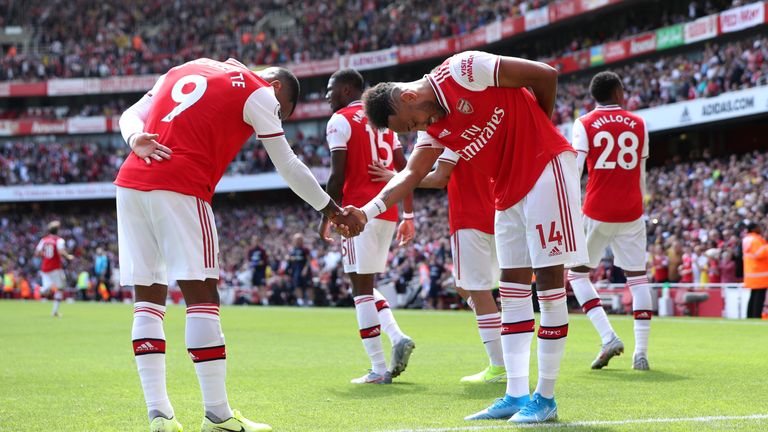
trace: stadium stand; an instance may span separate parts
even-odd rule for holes
[[[259,11],[235,1],[218,10],[195,0],[181,13],[174,2],[143,1],[128,13],[124,3],[76,0],[80,8],[65,8],[58,2],[0,2],[0,26],[19,26],[28,43],[12,46],[0,41],[5,51],[0,61],[0,157],[0,186],[27,186],[26,193],[33,197],[48,185],[109,185],[125,155],[126,147],[117,134],[116,116],[150,87],[158,75],[177,63],[204,55],[215,58],[233,56],[254,63],[288,63],[302,79],[305,100],[286,129],[299,157],[313,167],[327,167],[329,155],[322,136],[328,108],[322,99],[328,76],[340,66],[357,66],[373,81],[420,75],[439,58],[464,49],[483,49],[545,60],[562,71],[554,123],[566,124],[595,106],[586,89],[590,76],[597,70],[611,68],[623,75],[630,110],[652,109],[680,102],[706,100],[725,94],[768,86],[768,40],[765,36],[765,2],[723,1],[584,2],[575,0],[453,3],[408,1],[381,8],[385,2],[361,1],[340,11],[342,3],[317,0],[300,12],[280,2],[265,2]],[[687,128],[682,117],[671,127],[653,129],[648,201],[650,262],[665,262],[667,276],[656,281],[679,281],[682,259],[695,264],[696,282],[736,280],[741,267],[739,240],[744,220],[766,220],[765,183],[767,173],[765,153],[745,153],[761,146],[732,139],[706,144],[704,139],[678,136],[675,128]],[[220,194],[216,204],[222,244],[222,278],[225,284],[242,286],[243,262],[251,235],[259,233],[265,241],[276,274],[270,283],[286,294],[276,302],[290,302],[284,259],[293,232],[302,232],[313,253],[315,278],[319,292],[336,293],[344,278],[334,277],[333,252],[316,240],[314,213],[283,196],[276,205],[255,204],[240,196]],[[89,225],[82,232],[63,231],[80,258],[70,265],[70,279],[92,264],[89,259],[101,243],[115,254],[114,215],[108,202],[95,200],[41,210],[34,205],[14,204],[17,214],[0,219],[4,228],[0,238],[2,268],[33,276],[36,267],[31,252],[42,219],[62,218],[66,227]],[[418,243],[393,255],[398,270],[388,276],[394,281],[411,274],[413,284],[421,283],[417,267],[436,255],[448,266],[445,195],[420,193]],[[228,177],[274,172],[262,146],[250,140],[229,167]],[[89,10],[89,22],[100,22],[98,29],[86,26],[76,39],[71,36],[82,20],[74,11]],[[585,4],[608,5],[585,20],[567,20],[590,9]],[[593,275],[598,279],[613,279],[609,259]],[[629,7],[644,19],[633,21],[626,13]],[[243,231],[226,230],[247,220]],[[82,81],[60,78],[91,77]]]
[[[745,219],[768,225],[768,196],[764,193],[768,179],[768,152],[755,152],[714,159],[705,154],[697,161],[671,163],[667,166],[650,169],[648,177],[647,213],[649,222],[649,268],[654,269],[654,257],[657,252],[665,257],[665,277],[659,272],[654,275],[654,282],[681,282],[680,266],[689,259],[693,270],[692,283],[737,282],[740,276],[741,262],[740,237]],[[221,249],[222,282],[237,287],[248,285],[247,254],[252,236],[258,236],[270,259],[269,265],[274,275],[269,284],[283,302],[290,302],[289,278],[284,274],[293,233],[302,233],[313,258],[312,267],[318,298],[337,301],[342,280],[329,281],[339,278],[339,254],[321,242],[314,230],[318,217],[312,209],[296,200],[267,204],[262,199],[255,204],[244,198],[235,201],[221,200],[216,203]],[[18,211],[0,218],[0,262],[4,271],[12,270],[28,276],[35,274],[36,266],[33,250],[44,225],[41,221],[60,219],[63,225],[62,236],[68,240],[68,247],[78,258],[68,266],[69,281],[75,281],[77,273],[90,268],[96,248],[103,247],[116,256],[116,226],[114,210],[109,207],[81,205],[62,211],[34,211],[32,207],[20,206]],[[403,263],[412,279],[407,283],[419,284],[419,275],[413,269],[433,256],[449,267],[449,251],[446,194],[440,193],[420,193],[417,197],[417,235],[415,243],[404,249],[395,249],[390,258],[396,264],[385,279],[397,280],[404,274]],[[592,276],[598,280],[612,277],[606,268],[611,266],[610,260],[605,260]]]
[[[473,0],[455,4],[449,1],[425,2],[413,0],[395,3],[373,0],[342,2],[323,0],[301,2],[263,1],[255,9],[252,2],[238,1],[225,3],[225,7],[215,7],[205,0],[178,2],[143,1],[137,6],[133,3],[84,0],[68,3],[35,0],[21,3],[6,2],[10,12],[0,24],[31,28],[31,45],[39,48],[29,53],[16,52],[0,61],[0,78],[5,79],[42,79],[52,77],[81,77],[162,73],[171,67],[202,56],[217,57],[233,55],[256,64],[286,63],[329,58],[341,55],[382,49],[397,45],[406,45],[468,33],[478,27],[502,18],[520,16],[529,10],[538,8],[552,2],[547,0],[483,1]],[[80,39],[72,39],[73,29],[79,29]],[[87,17],[80,13],[84,10],[90,11]]]

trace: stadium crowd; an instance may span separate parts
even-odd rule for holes
[[[114,180],[118,171],[126,156],[128,148],[119,136],[109,136],[93,137],[84,136],[64,138],[43,137],[33,140],[14,139],[0,142],[0,185],[4,186],[34,184],[63,184],[87,182],[110,182]],[[253,138],[243,148],[228,168],[228,174],[254,174],[275,171],[265,149]],[[293,150],[306,163],[311,166],[327,166],[329,162],[329,151],[319,137],[306,137],[300,134],[293,141]]]
[[[0,80],[37,80],[58,77],[93,77],[161,73],[174,65],[203,56],[215,58],[233,56],[253,65],[276,64],[333,58],[340,55],[378,50],[401,45],[409,45],[466,33],[497,20],[521,15],[530,10],[549,4],[552,0],[472,1],[454,2],[444,0],[429,2],[410,0],[387,2],[379,0],[287,2],[276,0],[260,2],[258,6],[242,1],[227,2],[223,7],[212,7],[206,1],[165,2],[145,0],[136,5],[111,1],[78,0],[62,8],[62,2],[37,0],[21,2],[0,1],[0,10],[8,11],[0,19],[0,25],[20,26],[32,32],[29,53],[12,46],[0,60]],[[560,56],[637,33],[691,20],[741,4],[741,0],[688,1],[656,4],[641,27],[635,19],[616,20],[573,34],[572,39],[559,42],[562,46],[553,50],[550,41],[535,41],[540,56]]]
[[[694,99],[712,97],[730,91],[759,86],[768,85],[768,37],[758,36],[739,41],[728,42],[721,44],[708,44],[701,50],[680,54],[664,56],[630,64],[612,69],[623,77],[627,109],[633,111],[639,109]],[[552,119],[557,125],[576,118],[594,109],[594,102],[588,93],[590,76],[581,75],[562,77],[559,86],[555,113]]]
[[[724,92],[750,87],[768,85],[768,37],[759,36],[721,44],[712,44],[686,55],[667,56],[630,64],[616,69],[624,78],[627,109],[634,110],[686,100],[716,96]],[[126,146],[116,137],[84,137],[54,140],[45,137],[38,139],[16,139],[0,143],[0,185],[37,184],[59,184],[90,181],[112,181],[125,155]],[[557,124],[565,123],[593,109],[594,102],[587,92],[588,76],[566,77],[561,79],[553,121]],[[229,167],[230,174],[252,174],[270,171],[274,169],[264,149],[254,140],[250,140]],[[328,166],[330,153],[321,138],[299,134],[294,140],[294,149],[301,159],[311,166]],[[117,112],[124,108],[108,102],[104,109]],[[102,108],[90,106],[97,113]]]
[[[297,300],[293,288],[291,251],[295,248],[293,237],[297,233],[303,237],[302,244],[309,252],[310,282],[307,298],[319,304],[342,304],[351,300],[343,277],[338,244],[329,246],[320,240],[315,231],[319,219],[317,213],[302,203],[292,200],[277,204],[260,204],[221,202],[214,204],[221,247],[220,263],[222,284],[228,287],[245,288],[246,295],[238,297],[242,303],[261,302],[258,292],[250,293],[252,278],[249,251],[257,243],[266,250],[268,268],[267,277],[270,293],[267,301],[274,304],[295,304]],[[118,284],[116,223],[114,211],[105,209],[73,208],[65,212],[43,212],[30,209],[30,213],[10,212],[0,218],[0,273],[12,274],[16,284],[7,290],[17,296],[22,296],[22,280],[31,287],[30,296],[39,282],[38,273],[39,259],[34,256],[34,248],[44,233],[44,225],[37,222],[57,219],[62,222],[61,236],[66,239],[68,249],[75,257],[74,261],[64,264],[71,288],[76,288],[78,277],[83,271],[93,273],[94,256],[101,247],[110,257],[110,274],[114,275],[108,285],[113,297],[121,296]],[[448,228],[444,193],[420,193],[417,221],[420,227],[416,242],[405,248],[394,249],[391,258],[395,264],[386,279],[395,281],[408,274],[414,275],[419,263],[426,266],[433,254],[442,269],[450,255],[447,238]],[[444,280],[446,275],[441,270],[438,282]],[[409,278],[399,282],[403,284],[410,282]],[[88,289],[95,289],[92,282]]]
[[[768,227],[768,152],[754,152],[748,154],[713,160],[706,154],[699,154],[696,162],[675,162],[668,166],[649,169],[647,208],[649,234],[649,274],[654,282],[688,282],[693,283],[736,282],[741,276],[741,240],[746,220]],[[325,246],[314,231],[318,221],[317,212],[294,200],[276,204],[252,204],[241,198],[236,202],[221,201],[214,204],[221,247],[221,285],[234,288],[235,301],[245,303],[296,304],[302,296],[295,291],[291,255],[295,245],[294,233],[302,236],[298,243],[308,250],[307,302],[312,298],[315,304],[349,305],[349,292],[342,270],[338,243]],[[102,247],[116,264],[116,227],[114,210],[79,208],[64,213],[42,212],[31,210],[30,214],[8,213],[0,219],[0,264],[6,273],[12,272],[18,282],[13,290],[20,296],[21,279],[32,285],[39,283],[33,250],[42,233],[42,222],[57,218],[62,221],[61,235],[76,258],[66,266],[72,288],[83,271],[93,272],[93,257]],[[394,282],[399,292],[406,292],[408,287],[424,294],[439,294],[449,287],[451,266],[448,233],[446,195],[441,192],[420,192],[417,197],[417,234],[415,244],[392,250],[390,271],[382,279]],[[268,289],[262,292],[251,291],[252,271],[249,252],[257,243],[266,251],[268,268],[266,276]],[[592,275],[596,281],[621,282],[621,273],[613,268],[610,257],[606,257]],[[119,296],[115,275],[110,288],[115,296]]]
[[[447,0],[427,2],[412,0],[393,2],[378,0],[357,0],[350,2],[319,0],[296,2],[278,0],[260,1],[256,8],[253,2],[238,0],[215,6],[205,0],[175,1],[144,0],[139,2],[97,1],[93,0],[59,1],[29,0],[22,2],[0,0],[0,10],[8,11],[0,16],[0,26],[20,26],[31,30],[34,52],[24,53],[13,47],[0,58],[0,80],[125,75],[161,73],[173,66],[195,58],[235,56],[252,64],[272,64],[331,58],[336,56],[422,42],[465,33],[498,19],[519,15],[552,2],[548,0],[479,1],[452,2]]]

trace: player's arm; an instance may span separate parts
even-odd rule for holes
[[[442,189],[446,187],[450,178],[452,172],[458,160],[459,156],[454,152],[449,149],[445,148],[439,158],[437,168],[433,170],[423,178],[419,184],[418,188]],[[369,171],[374,181],[388,181],[395,175],[379,163],[375,162],[369,166]],[[436,148],[441,146],[436,140],[424,132],[419,132],[416,147],[425,145]]]
[[[499,56],[498,77],[498,86],[515,88],[526,87],[530,89],[536,98],[539,105],[547,115],[551,117],[554,111],[557,88],[557,84],[558,74],[557,70],[545,63],[514,57]]]
[[[73,258],[75,257],[67,252],[65,240],[61,238],[60,237],[57,241],[56,245],[58,253],[62,256],[69,260],[75,259]]]
[[[647,191],[646,172],[646,162],[649,156],[649,133],[647,127],[643,121],[644,133],[644,141],[643,152],[641,156],[640,165],[640,186],[641,194],[644,203]]]
[[[361,209],[349,206],[345,210],[345,214],[349,214],[364,224],[384,212],[393,205],[402,200],[416,188],[420,182],[429,172],[443,150],[424,146],[415,150],[412,154],[405,168],[394,176],[377,196]]]
[[[439,159],[437,167],[424,177],[419,184],[417,188],[442,189],[446,187],[455,165]],[[396,173],[387,169],[380,162],[374,162],[368,167],[368,171],[371,176],[373,181],[380,182],[387,182],[394,177]]]
[[[353,221],[348,218],[341,217],[341,210],[325,191],[321,187],[307,166],[298,159],[285,138],[282,128],[281,120],[278,116],[279,104],[270,89],[265,87],[257,90],[249,97],[244,106],[243,117],[244,121],[253,127],[264,146],[279,175],[285,180],[289,187],[293,191],[303,200],[335,222],[339,223],[342,230],[349,228],[351,233],[357,234],[363,227],[355,221],[354,225],[350,226]]]
[[[420,183],[419,188],[442,189],[446,187],[449,181],[452,172],[455,167],[454,163],[447,162],[443,160],[439,160],[438,164],[435,170],[431,171]]]
[[[351,137],[351,127],[347,119],[343,116],[335,113],[328,122],[326,130],[326,137],[331,153],[331,170],[326,186],[326,191],[333,200],[338,203],[342,202],[346,168],[347,156],[347,146],[348,142]],[[329,243],[333,241],[329,233],[329,220],[324,214],[317,231],[322,239]]]
[[[579,172],[579,178],[582,178],[584,167],[589,150],[588,137],[585,129],[580,119],[576,119],[572,127],[571,136],[571,145],[577,152],[577,165]]]
[[[172,150],[156,141],[159,135],[145,132],[144,127],[153,103],[153,95],[157,93],[164,80],[165,76],[164,74],[155,84],[152,89],[133,105],[126,110],[121,116],[119,120],[119,126],[123,137],[125,141],[136,155],[145,161],[145,163],[150,164],[152,159],[159,161],[171,158]]]
[[[405,246],[414,238],[415,234],[413,199],[413,192],[410,192],[403,201],[403,220],[398,227],[396,239],[398,243],[398,246]],[[407,160],[405,157],[402,147],[398,145],[393,152],[393,161],[394,167],[398,172],[403,170],[407,165]]]
[[[557,89],[557,71],[547,64],[515,57],[500,56],[480,51],[467,51],[451,57],[450,64],[453,77],[464,87],[470,90],[481,91],[488,87],[529,88],[533,93],[540,107],[551,117],[554,109]],[[466,68],[471,68],[471,74],[466,72]]]

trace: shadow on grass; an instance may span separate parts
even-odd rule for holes
[[[349,386],[342,388],[337,387],[327,388],[328,392],[341,398],[350,399],[373,399],[410,394],[424,393],[428,390],[427,386],[410,382],[399,381],[388,385],[380,385],[370,384],[358,385],[350,384]]]
[[[596,380],[611,381],[652,382],[672,382],[690,380],[690,376],[671,373],[652,369],[648,371],[638,371],[627,369],[604,369],[597,371],[588,371],[580,375]]]
[[[414,425],[399,428],[397,427],[389,429],[400,432],[414,432],[435,430],[440,431],[462,431],[462,430],[479,432],[486,431],[491,432],[499,430],[510,431],[538,431],[542,432],[549,431],[561,431],[565,430],[569,431],[586,432],[610,432],[616,430],[611,428],[593,425],[574,425],[562,420],[557,422],[547,423],[540,425],[519,425],[511,424],[503,420],[492,420],[488,421],[468,421],[459,426],[449,427],[432,426],[432,428],[426,428],[422,425]]]
[[[543,432],[548,431],[561,431],[566,430],[570,432],[572,431],[589,432],[606,432],[615,431],[615,429],[607,427],[603,427],[594,425],[572,425],[567,423],[566,421],[561,420],[558,422],[547,425],[543,425],[539,427],[529,426],[518,426],[510,425],[509,430],[532,431],[539,431]]]
[[[468,384],[462,385],[461,399],[480,400],[487,400],[489,405],[495,400],[495,398],[503,397],[506,389],[505,382],[499,382],[501,383],[483,384]]]

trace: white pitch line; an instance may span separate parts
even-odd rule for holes
[[[713,416],[681,418],[663,418],[635,419],[608,421],[582,421],[563,423],[552,423],[524,424],[518,425],[506,423],[505,425],[477,426],[452,427],[438,428],[404,429],[381,431],[384,432],[452,432],[475,431],[508,429],[535,428],[564,428],[598,426],[617,426],[633,424],[674,423],[697,422],[723,421],[740,420],[763,420],[768,419],[768,414],[753,414],[755,415],[737,416]]]

